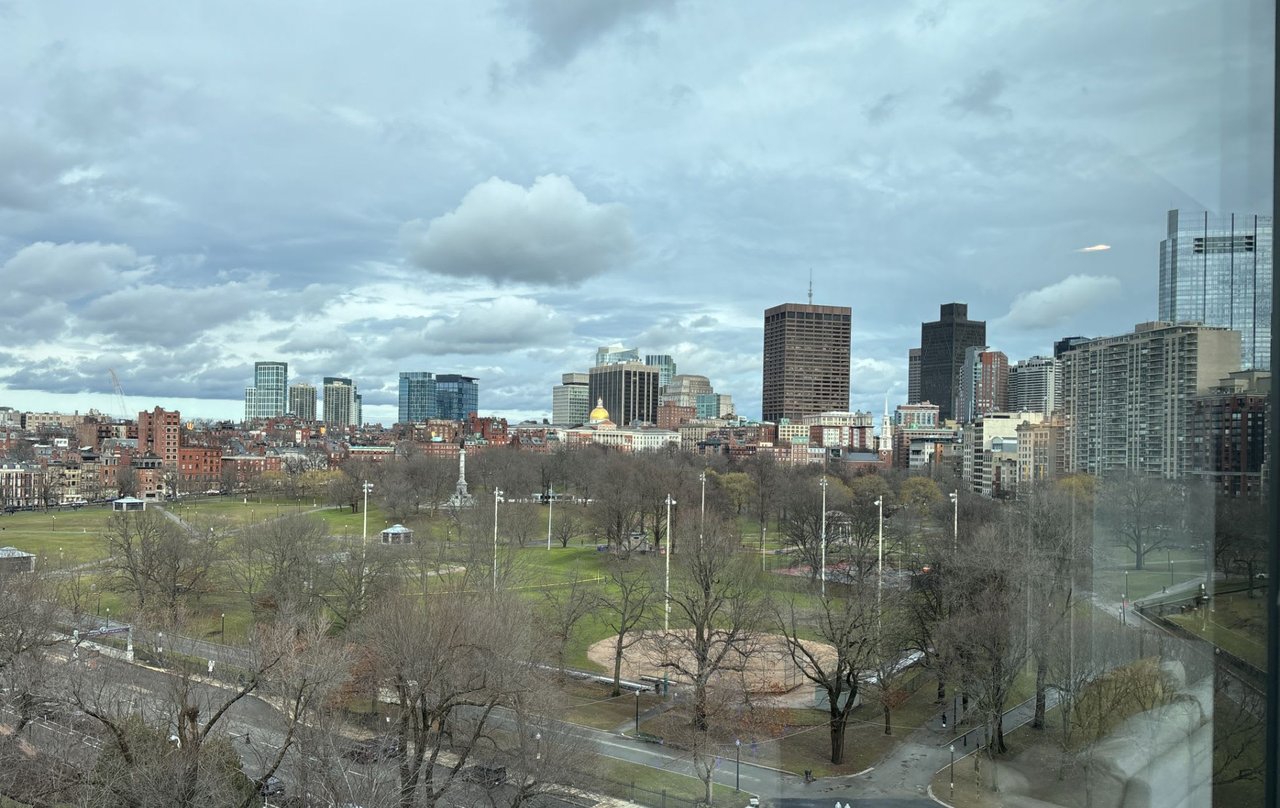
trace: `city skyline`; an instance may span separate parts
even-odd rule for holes
[[[295,22],[284,9],[263,9],[249,32],[230,11],[201,14],[177,6],[151,14],[50,4],[8,9],[0,66],[4,115],[0,140],[15,159],[0,168],[0,273],[11,290],[0,374],[3,404],[37,410],[118,409],[108,371],[116,371],[132,410],[159,404],[201,417],[238,418],[254,359],[279,356],[299,379],[338,374],[361,380],[367,421],[394,421],[399,370],[444,366],[485,382],[484,412],[515,419],[550,416],[549,388],[599,346],[621,341],[708,375],[745,416],[760,414],[760,310],[803,295],[812,271],[816,299],[854,310],[851,408],[880,412],[884,396],[906,401],[906,354],[941,301],[966,301],[1011,361],[1045,353],[1064,334],[1108,335],[1157,316],[1158,248],[1169,210],[1268,211],[1270,120],[1256,112],[1271,88],[1248,58],[1215,61],[1217,35],[1233,30],[1263,36],[1242,9],[1205,14],[1191,1],[1142,10],[1097,3],[1050,30],[1034,8],[1005,9],[1005,24],[992,29],[982,8],[908,6],[853,11],[835,3],[786,12],[767,6],[727,9],[671,2],[597,9],[589,19],[561,19],[553,8],[514,3],[395,26],[316,9],[309,25],[315,37],[352,35],[342,52],[280,46]],[[1229,128],[1209,127],[1186,96],[1210,97]],[[1119,99],[1148,97],[1139,117],[1114,116]],[[415,53],[413,71],[389,70],[383,54]],[[1203,154],[1220,157],[1222,171],[1203,172]],[[233,43],[257,56],[228,62]],[[1194,43],[1176,52],[1159,46],[1168,40]]]

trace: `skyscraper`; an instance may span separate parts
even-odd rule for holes
[[[940,317],[938,321],[921,323],[921,360],[920,399],[939,405],[942,420],[956,418],[954,409],[956,388],[967,347],[986,345],[986,322],[969,320],[967,316],[967,303],[951,303],[940,306]]]
[[[317,391],[313,385],[305,383],[296,383],[288,387],[288,413],[304,421],[311,422],[316,421],[316,411]]]
[[[552,424],[575,426],[585,423],[591,408],[589,393],[589,373],[570,372],[562,375],[562,384],[553,387]]]
[[[988,414],[1008,410],[1007,384],[1008,380],[1008,362],[1004,352],[990,350],[984,346],[973,346],[965,349],[965,357],[958,380],[955,411],[955,418],[962,423],[973,423]]]
[[[434,417],[437,405],[437,389],[434,374],[430,372],[399,372],[398,415],[397,423],[406,424],[425,421]]]
[[[1062,354],[1063,396],[1062,412],[1069,426],[1066,469],[1100,475],[1115,471],[1130,471],[1176,479],[1184,476],[1194,468],[1194,443],[1188,439],[1196,395],[1207,393],[1240,365],[1240,333],[1226,329],[1199,325],[1152,322],[1137,325],[1133,332],[1078,344]]]
[[[921,348],[910,348],[908,359],[908,394],[907,403],[910,404],[920,403],[920,398]]]
[[[589,401],[601,400],[613,423],[625,426],[638,421],[657,423],[658,389],[658,368],[632,362],[628,363],[602,365],[591,368],[589,374]]]
[[[677,367],[675,362],[670,355],[645,355],[645,365],[657,367],[659,370],[659,388],[661,394],[670,382],[670,381],[677,373]]]
[[[1186,212],[1171,209],[1168,213],[1168,236],[1160,243],[1160,266],[1158,300],[1160,320],[1168,322],[1198,322],[1241,332],[1241,357],[1243,369],[1269,369],[1272,274],[1272,217],[1249,214],[1230,214],[1214,216],[1207,212]]]
[[[847,411],[849,406],[851,322],[851,309],[847,307],[786,303],[767,309],[764,314],[762,420],[777,422],[782,417],[797,421],[803,416],[828,411]]]
[[[598,348],[595,357],[595,366],[632,362],[637,363],[641,361],[638,349],[634,348],[625,348],[620,342]]]
[[[476,378],[453,374],[439,374],[436,378],[436,417],[456,421],[463,421],[478,411],[478,383]]]
[[[323,404],[325,424],[335,427],[358,426],[360,417],[359,397],[351,379],[343,377],[325,377]]]
[[[265,361],[254,363],[254,386],[245,389],[245,420],[249,421],[276,417],[286,413],[287,405],[287,386],[288,366],[286,362]]]
[[[1035,356],[1018,362],[1009,368],[1008,383],[1008,410],[1018,412],[1038,412],[1048,415],[1059,409],[1061,395],[1061,384],[1060,361],[1052,357]]]

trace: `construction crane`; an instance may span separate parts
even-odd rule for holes
[[[117,397],[119,408],[118,415],[122,422],[127,422],[129,419],[128,414],[128,410],[123,391],[122,386],[114,369],[109,368],[109,372],[114,392]]]

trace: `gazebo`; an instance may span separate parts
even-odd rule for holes
[[[141,511],[146,509],[146,501],[135,497],[122,497],[112,501],[112,511]]]
[[[396,524],[380,532],[381,542],[384,544],[405,544],[412,543],[414,531],[401,524]]]

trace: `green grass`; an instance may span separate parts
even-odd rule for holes
[[[593,787],[606,795],[629,800],[633,795],[628,785],[634,784],[636,788],[658,793],[665,791],[669,797],[690,803],[701,800],[704,795],[704,787],[701,781],[693,777],[673,772],[600,756],[595,762],[591,774],[598,779]],[[726,790],[725,786],[717,785],[716,792],[721,804],[733,804],[725,799]],[[642,793],[636,793],[637,800],[645,796],[644,804],[652,804],[652,798]]]
[[[1266,624],[1265,601],[1263,597],[1250,598],[1244,593],[1217,596],[1214,611],[1203,608],[1187,614],[1168,615],[1167,618],[1259,668],[1266,670],[1265,628]]]
[[[87,506],[77,510],[26,511],[0,517],[0,546],[10,546],[42,556],[46,562],[68,564],[97,561],[104,555],[99,536],[109,517],[110,510],[101,506]]]

